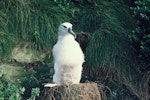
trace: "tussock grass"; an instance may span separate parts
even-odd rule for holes
[[[63,10],[63,8],[59,6],[56,2],[47,0],[43,1],[37,0],[6,0],[1,0],[0,3],[0,26],[2,26],[1,30],[0,31],[1,34],[0,41],[1,39],[0,43],[5,46],[1,46],[1,51],[4,51],[0,54],[6,54],[3,52],[8,51],[10,51],[12,47],[9,45],[13,40],[15,43],[19,43],[22,41],[26,42],[24,41],[31,42],[33,45],[30,47],[35,48],[50,47],[56,42],[57,32],[57,28],[59,24],[65,21],[68,21],[69,19],[68,15],[66,14],[70,13],[69,9],[68,11]],[[12,38],[12,34],[14,38]]]
[[[143,86],[148,87],[148,83],[137,79],[136,77],[142,78],[144,76],[140,76],[140,74],[137,69],[138,65],[135,57],[134,50],[131,45],[131,42],[128,36],[134,28],[135,27],[133,18],[132,18],[129,7],[125,5],[122,1],[111,1],[109,2],[104,0],[100,1],[95,0],[90,3],[83,6],[81,3],[81,13],[77,13],[79,17],[75,18],[77,19],[75,23],[79,24],[78,30],[81,30],[90,32],[90,34],[91,38],[85,54],[86,60],[84,67],[84,75],[88,77],[89,79],[94,80],[101,80],[105,82],[105,81],[109,81],[112,85],[107,84],[111,87],[113,93],[117,93],[116,91],[120,90],[119,88],[122,87],[123,89],[123,84],[125,84],[127,88],[129,86],[129,93],[133,94],[135,97],[145,99],[143,93],[147,94],[147,90],[137,89],[140,87],[144,88],[145,87]],[[118,84],[118,89],[115,90],[113,84]],[[122,96],[125,95],[126,92],[122,92]],[[145,79],[145,80],[149,80],[148,75]],[[129,95],[128,99],[133,97],[131,97]]]
[[[5,56],[7,56],[4,54],[10,53],[14,43],[14,39],[13,41],[14,37],[11,33],[10,33],[8,29],[9,29],[8,26],[8,19],[6,18],[8,18],[6,14],[2,11],[0,11],[0,59],[1,59]]]

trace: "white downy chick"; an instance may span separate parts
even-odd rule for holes
[[[68,22],[65,22],[60,25],[58,29],[58,40],[56,44],[55,44],[53,48],[54,66],[54,70],[55,72],[53,76],[53,83],[55,84],[46,84],[45,87],[52,87],[58,85],[79,84],[78,83],[80,82],[82,71],[82,65],[84,61],[84,55],[81,49],[79,44],[78,43],[75,39],[75,34],[72,30],[72,24]]]

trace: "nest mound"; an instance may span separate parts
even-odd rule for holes
[[[101,100],[101,98],[98,88],[97,84],[92,82],[93,83],[84,83],[69,85],[61,85],[53,87],[48,87],[44,88],[44,90],[41,95],[40,98],[40,100]]]

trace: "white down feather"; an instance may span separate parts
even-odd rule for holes
[[[68,32],[69,27],[73,33],[71,24],[66,22],[60,25],[58,31],[58,40],[56,44],[55,44],[53,48],[54,66],[54,70],[55,72],[53,76],[53,82],[56,84],[76,84],[80,82],[82,71],[82,65],[84,61],[84,55],[81,49],[79,44],[76,41],[74,36]],[[67,29],[62,29],[65,28]]]

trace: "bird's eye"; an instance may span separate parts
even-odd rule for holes
[[[68,27],[64,26],[62,27],[66,28]]]

